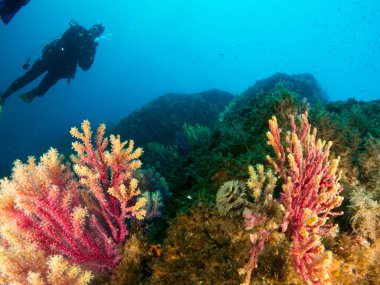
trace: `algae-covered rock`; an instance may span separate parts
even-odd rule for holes
[[[176,134],[182,130],[184,123],[193,125],[197,124],[211,128],[215,126],[219,114],[232,99],[233,95],[227,92],[215,89],[194,94],[168,94],[161,96],[142,107],[121,120],[120,124],[112,132],[120,134],[122,138],[135,140],[140,145],[144,145],[151,142],[166,144],[171,144],[175,142]]]

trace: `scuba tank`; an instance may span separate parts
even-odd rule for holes
[[[30,61],[31,59],[36,53],[38,51],[43,47],[42,56],[44,57],[48,56],[58,43],[60,39],[56,39],[49,42],[45,40],[42,44],[32,51],[30,55],[22,66],[23,70],[29,70],[30,66]],[[78,33],[78,30],[84,29],[76,20],[72,19],[71,19],[69,23],[70,28],[62,35],[62,39],[66,40],[70,37],[73,32]]]

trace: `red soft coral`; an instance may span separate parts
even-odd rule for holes
[[[16,161],[11,178],[2,180],[0,186],[0,211],[2,223],[12,222],[16,225],[18,233],[25,237],[25,242],[29,239],[48,254],[61,254],[71,262],[82,265],[92,270],[111,270],[117,265],[121,258],[119,251],[128,234],[125,220],[134,217],[141,219],[146,215],[143,209],[145,198],[138,199],[140,193],[137,187],[138,182],[133,177],[134,171],[142,164],[138,159],[142,152],[141,148],[133,151],[133,141],[129,142],[128,147],[124,148],[128,142],[121,143],[119,137],[111,136],[111,152],[106,151],[109,140],[103,138],[104,132],[104,126],[99,126],[95,148],[92,144],[90,125],[87,120],[82,124],[83,134],[73,127],[71,134],[83,142],[73,142],[73,147],[79,153],[74,159],[74,174],[69,163],[65,165],[56,150],[52,149],[41,157],[40,162],[36,164],[34,158],[30,158],[27,164]]]
[[[267,157],[277,174],[281,176],[284,182],[281,197],[281,202],[286,210],[284,220],[281,226],[283,231],[292,239],[293,246],[292,253],[296,270],[307,284],[325,284],[329,278],[327,269],[331,261],[331,253],[324,250],[321,240],[322,236],[334,234],[336,227],[329,218],[342,213],[332,211],[342,203],[343,197],[339,196],[342,188],[338,181],[336,174],[339,158],[332,161],[328,161],[331,142],[316,140],[316,128],[310,133],[311,128],[307,118],[307,112],[301,116],[300,126],[297,126],[293,115],[291,119],[292,132],[288,132],[286,136],[286,147],[285,151],[281,141],[281,131],[278,127],[276,117],[272,118],[269,122],[271,131],[267,133],[268,143],[275,150],[276,158]]]

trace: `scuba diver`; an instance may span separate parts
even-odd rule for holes
[[[0,17],[1,19],[4,24],[8,24],[10,21],[14,16],[22,7],[23,6],[27,5],[30,0],[0,0]]]
[[[30,57],[22,68],[28,70],[24,75],[17,79],[6,89],[4,93],[0,94],[0,112],[5,101],[8,97],[34,80],[44,73],[47,72],[40,83],[37,87],[19,96],[25,102],[30,103],[36,97],[42,97],[59,79],[67,79],[69,83],[74,77],[77,69],[77,64],[85,72],[92,66],[98,44],[96,40],[104,32],[104,28],[102,24],[97,24],[93,26],[88,30],[77,23],[76,21],[72,20],[69,28],[61,37],[46,45],[43,50],[41,58],[35,61],[30,68],[29,63]]]

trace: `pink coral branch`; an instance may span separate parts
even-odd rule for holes
[[[301,116],[302,120],[300,128],[296,124],[293,115],[290,120],[292,132],[287,135],[286,144],[287,156],[289,166],[286,166],[281,149],[280,130],[275,119],[270,120],[270,132],[268,136],[268,144],[272,146],[276,154],[276,159],[268,158],[276,173],[284,179],[283,191],[280,200],[286,210],[284,219],[281,228],[292,239],[293,247],[292,254],[296,270],[307,284],[322,284],[328,277],[326,266],[331,259],[321,243],[320,238],[325,235],[330,234],[335,227],[326,217],[342,214],[338,212],[332,212],[334,208],[338,207],[344,199],[338,195],[342,190],[335,173],[339,159],[330,163],[328,159],[331,143],[316,142],[316,128],[310,133],[311,126],[307,121],[307,112]]]
[[[248,262],[245,266],[241,271],[240,274],[246,274],[244,285],[249,285],[250,283],[251,275],[253,270],[257,267],[258,259],[264,249],[265,245],[269,238],[270,234],[271,233],[264,229],[260,231],[260,235],[255,234],[251,234],[250,237],[251,243],[250,258]]]
[[[115,266],[116,264],[111,260],[116,259],[111,255],[116,251],[110,251],[110,248],[102,248],[105,247],[95,241],[99,239],[99,238],[93,235],[89,236],[85,230],[80,237],[76,237],[72,236],[73,228],[69,222],[71,218],[70,216],[62,216],[56,209],[51,207],[48,202],[41,200],[36,203],[35,214],[37,219],[30,218],[20,213],[20,217],[22,216],[29,221],[28,224],[23,224],[33,231],[33,236],[35,241],[47,252],[53,254],[58,252],[68,257],[72,262],[89,266],[91,265],[91,269],[102,268],[106,268],[110,265]],[[108,241],[109,238],[103,236],[103,243]],[[44,221],[44,224],[38,223],[38,220]]]
[[[10,219],[15,219],[18,229],[27,236],[31,237],[40,248],[50,254],[62,254],[70,261],[84,266],[92,270],[112,271],[121,260],[120,249],[129,233],[125,220],[137,216],[141,219],[145,214],[140,209],[144,203],[139,202],[138,206],[134,207],[137,202],[137,197],[140,193],[137,188],[137,181],[133,179],[133,186],[131,183],[134,172],[141,164],[138,159],[142,152],[141,148],[132,153],[133,143],[128,144],[128,149],[124,149],[125,143],[121,143],[118,137],[112,137],[112,153],[107,152],[108,139],[103,139],[104,127],[98,127],[98,136],[94,148],[91,142],[91,132],[89,123],[85,121],[82,125],[83,133],[74,128],[72,132],[73,136],[83,141],[72,144],[79,156],[73,159],[75,163],[73,173],[69,164],[64,165],[61,158],[56,150],[52,149],[41,157],[40,162],[36,165],[33,157],[28,164],[16,163],[12,175],[12,179],[6,183],[1,183],[0,196],[7,204],[3,205],[3,215]]]

